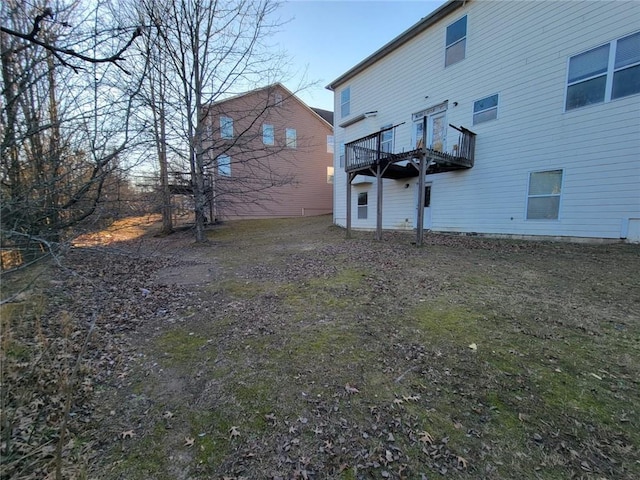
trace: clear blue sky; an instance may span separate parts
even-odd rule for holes
[[[287,51],[292,60],[291,69],[296,78],[284,84],[292,90],[296,90],[301,76],[306,75],[307,82],[318,82],[317,86],[306,89],[298,94],[309,106],[333,110],[333,94],[324,87],[444,3],[446,0],[427,1],[423,0],[387,1],[355,0],[291,0],[284,2],[278,13],[282,20],[292,19],[273,40],[283,49]]]

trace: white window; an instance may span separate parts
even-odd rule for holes
[[[297,134],[296,129],[288,128],[285,131],[285,138],[286,146],[293,149],[297,148]]]
[[[263,143],[266,145],[274,145],[275,141],[274,133],[274,129],[273,125],[265,124],[263,124]]]
[[[219,175],[224,176],[231,177],[231,158],[227,155],[221,155],[217,157],[217,169]]]
[[[466,15],[447,27],[446,32],[445,68],[446,67],[462,60],[465,58],[467,29],[467,17]]]
[[[341,142],[340,144],[340,148],[339,153],[340,151],[339,160],[339,166],[342,168],[346,167],[345,166],[345,159],[346,151],[345,144]]]
[[[393,152],[393,148],[394,130],[391,125],[386,125],[388,126],[383,127],[380,139],[380,147],[381,151],[389,153]]]
[[[359,192],[357,201],[358,203],[358,208],[357,215],[358,219],[367,219],[368,213],[368,192]]]
[[[233,138],[233,119],[225,116],[220,116],[220,134],[221,138],[225,138],[228,139]]]
[[[333,184],[334,182],[334,167],[332,166],[328,166],[327,169],[327,183],[329,184]]]
[[[563,175],[563,170],[553,170],[549,171],[534,172],[530,173],[529,180],[527,208],[526,218],[529,220],[550,220],[558,219]]]
[[[282,94],[278,93],[277,93],[274,95],[275,99],[275,105],[279,105],[281,104],[283,99]]]
[[[345,117],[349,115],[350,113],[350,87],[346,87],[346,88],[342,90],[340,98],[341,100],[341,117]]]
[[[498,94],[496,94],[491,96],[483,98],[474,102],[473,123],[474,125],[480,123],[495,119],[497,118],[498,102]]]
[[[332,135],[327,135],[327,153],[329,153],[333,154],[334,152],[334,136]]]
[[[565,108],[568,110],[593,104],[607,102],[613,99],[640,93],[640,32],[638,32],[574,56],[569,59]]]

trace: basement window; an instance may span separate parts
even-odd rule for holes
[[[368,192],[360,192],[358,195],[358,209],[357,213],[358,219],[367,219],[368,215]]]
[[[550,170],[552,171],[531,172],[529,178],[527,212],[526,216],[527,220],[557,220],[559,217],[559,212],[561,193],[563,174],[563,170]]]

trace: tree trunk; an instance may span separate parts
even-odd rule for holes
[[[162,228],[161,233],[168,234],[173,231],[173,226],[171,202],[171,194],[169,184],[166,132],[166,108],[165,87],[166,77],[163,72],[158,72],[158,86],[159,90],[156,95],[155,82],[157,80],[150,76],[150,92],[151,96],[150,101],[154,124],[154,134],[160,170]],[[163,68],[162,62],[158,62],[158,69]]]

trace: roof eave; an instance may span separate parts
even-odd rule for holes
[[[446,16],[464,5],[470,0],[450,0],[437,9],[375,52],[342,75],[325,87],[329,90],[333,90],[340,85],[346,82],[372,65],[436,23]]]

